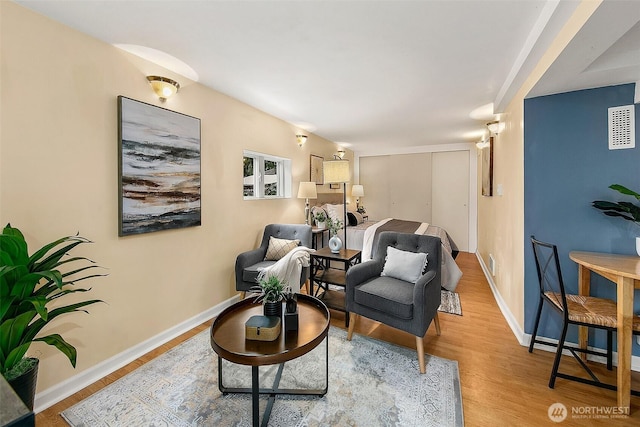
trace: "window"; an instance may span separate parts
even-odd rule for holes
[[[291,197],[291,160],[274,156],[245,150],[243,154],[243,196],[245,200],[258,199]]]

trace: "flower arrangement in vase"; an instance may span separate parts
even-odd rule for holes
[[[330,231],[331,237],[329,240],[329,247],[332,253],[339,253],[340,249],[341,249],[343,244],[341,239],[337,235],[338,231],[343,228],[344,224],[342,220],[339,219],[335,220],[329,217],[327,220],[327,227]]]

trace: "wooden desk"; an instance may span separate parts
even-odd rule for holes
[[[632,325],[634,298],[634,289],[640,289],[640,257],[627,255],[571,251],[569,257],[579,265],[579,295],[590,295],[590,272],[592,271],[617,284],[617,335],[618,350],[617,385],[617,402],[619,407],[630,408],[632,332]],[[587,327],[579,327],[579,344],[581,348],[586,348],[587,344],[588,332]]]

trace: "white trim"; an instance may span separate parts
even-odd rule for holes
[[[529,345],[525,343],[524,332],[509,309],[508,306],[499,293],[491,275],[480,254],[476,252],[476,255],[481,267],[488,282],[491,290],[498,305],[504,317],[521,346],[522,345]]]
[[[36,394],[33,412],[38,413],[61,401],[88,386],[112,373],[147,353],[216,316],[226,308],[234,303],[240,298],[238,294],[207,310],[136,345],[56,385]]]
[[[531,334],[524,333],[515,319],[505,302],[500,295],[489,271],[481,256],[477,252],[476,255],[496,301],[502,313],[519,343],[525,347],[529,346],[531,339]],[[631,366],[631,370],[640,372],[640,356],[632,356]],[[545,345],[535,344],[533,349],[538,349],[555,353],[555,349]],[[606,363],[606,359],[600,356],[588,355],[588,360],[592,360],[601,363]],[[558,340],[538,336],[537,340],[557,344]],[[613,351],[613,364],[617,367],[617,352]],[[595,348],[590,346],[588,349],[604,351],[600,348]],[[568,350],[564,350],[563,354],[568,355],[572,355]],[[570,344],[577,346],[577,343],[567,342]]]

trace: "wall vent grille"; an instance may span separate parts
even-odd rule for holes
[[[629,106],[614,107],[608,108],[609,138],[609,150],[635,148],[635,122],[634,105],[627,105]]]

